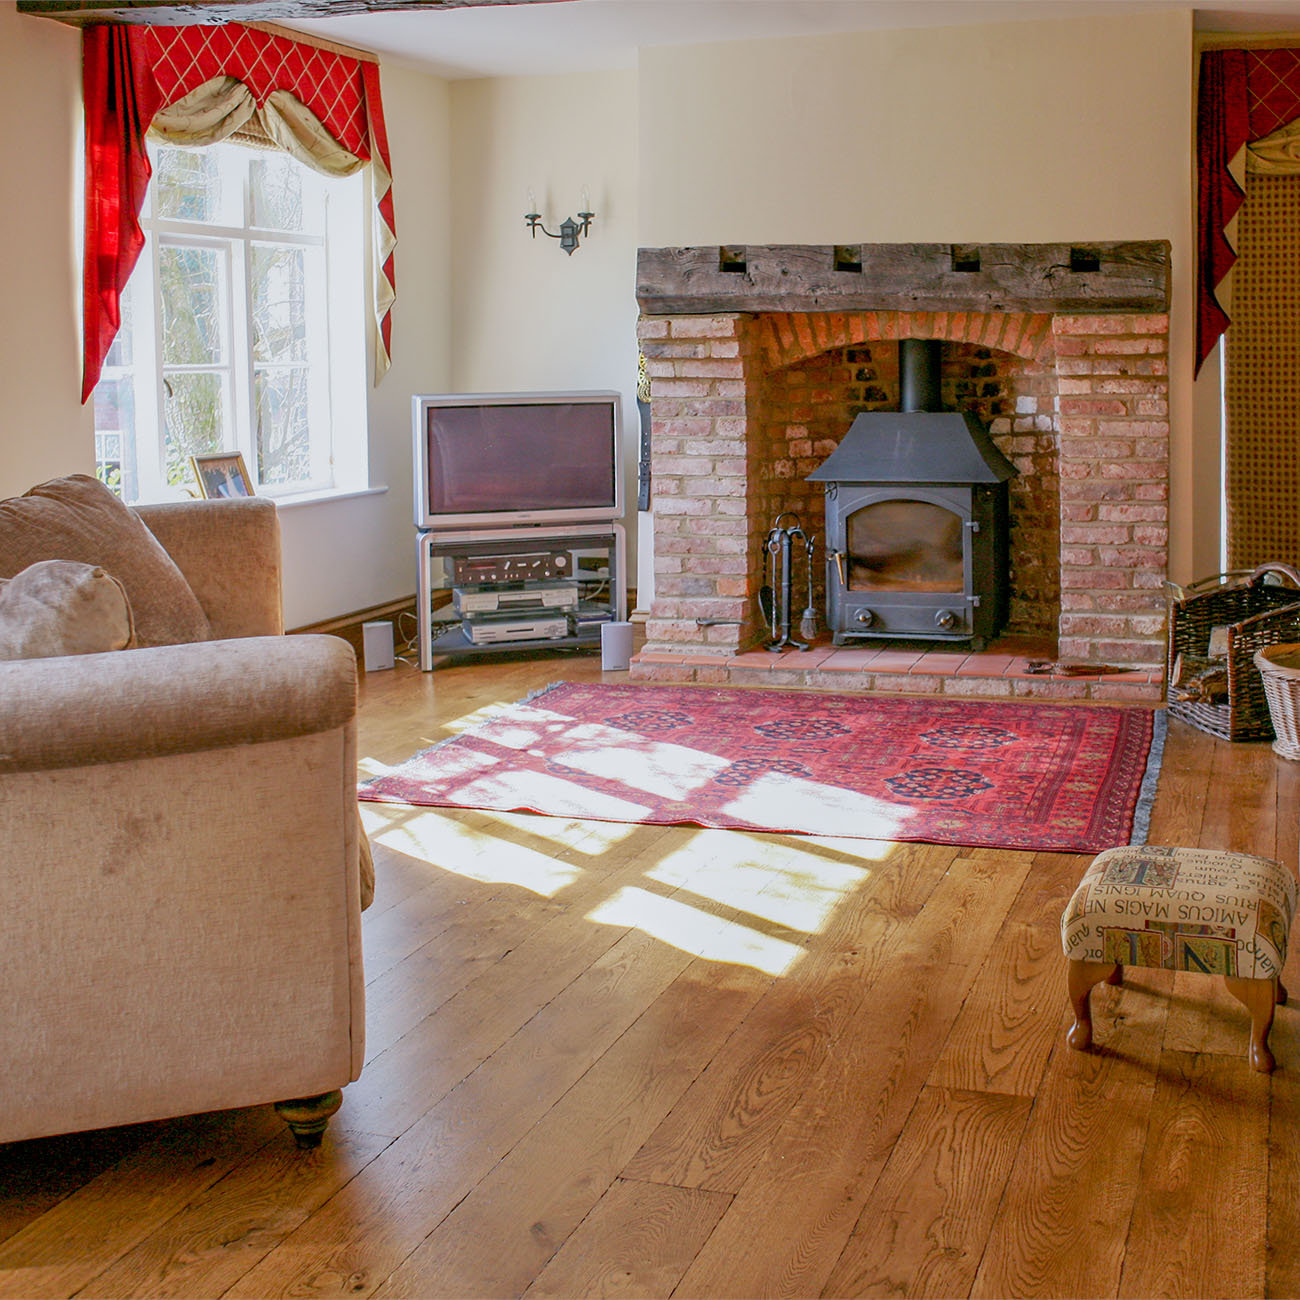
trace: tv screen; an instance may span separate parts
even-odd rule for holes
[[[416,397],[414,404],[416,451],[416,524],[421,527],[575,521],[617,518],[621,513],[618,393],[452,395]]]

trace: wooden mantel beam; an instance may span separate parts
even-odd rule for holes
[[[826,246],[714,246],[639,249],[636,298],[646,315],[709,314],[721,312],[883,310],[924,311],[1023,311],[1056,313],[1167,312],[1170,300],[1170,244],[1164,241],[1077,244],[873,244]]]
[[[541,3],[563,3],[569,0],[205,0],[27,0],[17,0],[18,11],[78,26],[90,23],[110,22],[161,25],[219,24],[226,22],[278,22],[325,17],[406,10],[432,12],[438,10],[487,5]]]

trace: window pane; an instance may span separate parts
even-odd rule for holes
[[[120,299],[121,325],[106,356],[104,364],[105,368],[131,365],[133,360],[133,308],[134,294],[128,291],[121,294]]]
[[[102,377],[95,388],[93,396],[96,456],[96,476],[121,496],[124,486],[134,488],[133,484],[124,484],[124,473],[130,469],[124,463],[125,445],[133,445],[135,424],[134,409],[134,391],[132,377],[128,376]]]
[[[211,364],[223,361],[223,257],[220,249],[166,245],[159,252],[159,290],[162,304],[163,358],[165,364]]]
[[[254,360],[258,362],[275,361],[307,361],[306,284],[304,250],[268,245],[254,245],[250,251],[250,258]]]
[[[272,370],[258,369],[255,374],[256,426],[255,433],[259,483],[269,485],[308,481],[311,476],[311,464],[308,411],[308,371],[304,368],[277,368]]]
[[[251,224],[256,227],[298,232],[304,230],[303,186],[302,165],[285,154],[272,154],[251,159],[249,172],[252,207]]]
[[[188,456],[195,454],[224,450],[224,395],[221,375],[212,373],[172,373],[164,377],[164,404],[166,475],[168,483],[179,484],[189,477]]]
[[[154,175],[152,183],[156,215],[163,218],[211,222],[218,220],[221,206],[221,184],[220,161],[217,151],[212,149],[189,149],[172,146],[159,146],[154,155]]]

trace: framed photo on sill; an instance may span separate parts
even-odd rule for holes
[[[215,499],[254,496],[254,491],[241,453],[236,451],[199,454],[189,458],[202,498]]]

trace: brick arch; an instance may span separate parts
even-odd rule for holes
[[[987,346],[1050,366],[1056,359],[1051,315],[1042,313],[855,311],[851,312],[763,313],[754,319],[759,354],[768,370],[782,369],[832,349],[874,341],[908,338],[928,338]]]

